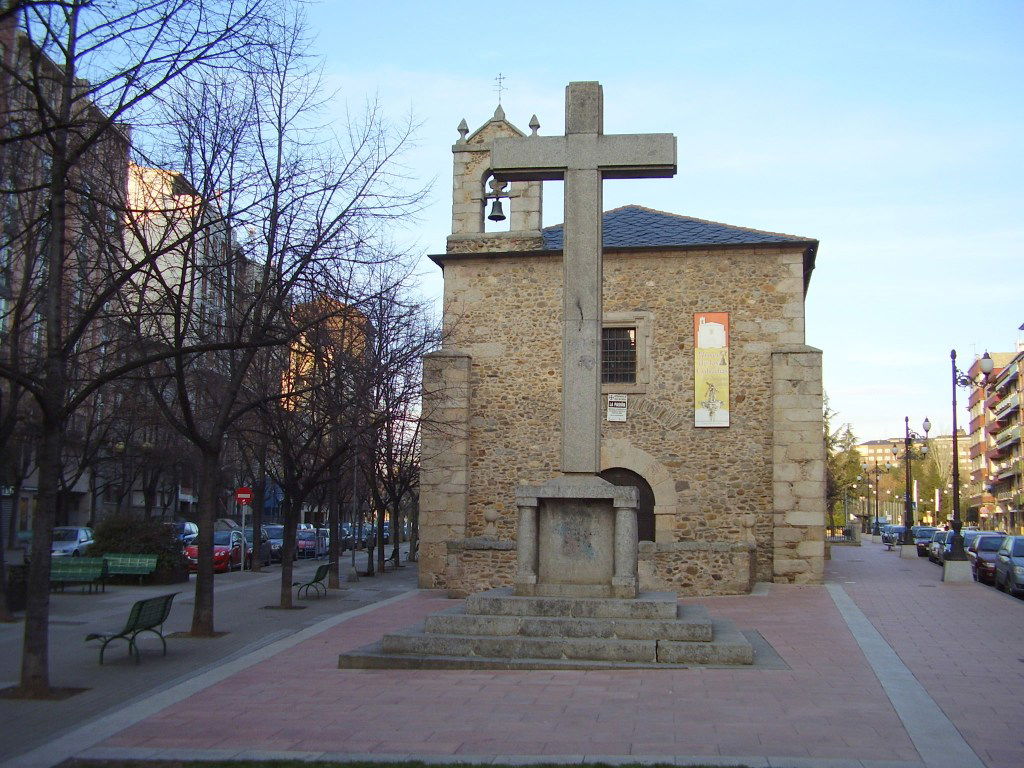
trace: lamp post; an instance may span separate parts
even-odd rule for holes
[[[861,465],[862,471],[866,474],[874,473],[874,525],[872,531],[872,535],[877,535],[880,533],[879,522],[879,493],[878,488],[880,468],[876,458],[872,468],[865,461]],[[890,462],[886,462],[884,466],[886,471],[891,470],[893,466]]]
[[[911,461],[913,454],[913,444],[915,440],[923,442],[920,451],[922,455],[926,455],[928,450],[927,442],[927,436],[931,426],[930,420],[926,417],[923,423],[924,434],[922,435],[909,429],[909,417],[905,417],[905,428],[904,451],[905,473],[904,518],[904,530],[901,535],[900,542],[901,546],[914,545],[911,529],[913,522],[913,513],[911,495],[912,476]],[[894,458],[898,457],[898,448],[893,445],[892,450]]]
[[[950,353],[952,374],[952,446],[953,458],[952,477],[953,539],[950,553],[946,559],[960,561],[967,560],[961,533],[962,525],[960,514],[960,487],[957,424],[957,386],[969,387],[974,386],[984,387],[994,367],[994,363],[986,350],[980,361],[982,378],[978,382],[956,367],[956,352],[954,348]]]

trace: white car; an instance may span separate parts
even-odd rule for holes
[[[51,552],[52,557],[72,556],[74,557],[86,555],[88,547],[93,543],[93,533],[91,527],[59,526],[53,529]]]

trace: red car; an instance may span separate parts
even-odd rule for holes
[[[219,530],[214,532],[214,542],[213,565],[214,572],[227,572],[237,567],[241,568],[243,547],[243,540],[242,533],[237,530]],[[190,573],[197,571],[198,561],[198,538],[185,548],[185,553],[188,560]]]
[[[968,547],[967,552],[971,561],[973,578],[977,581],[990,584],[995,584],[996,555],[1006,535],[999,533],[983,533],[975,538]]]

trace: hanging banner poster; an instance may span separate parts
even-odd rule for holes
[[[728,313],[707,312],[694,314],[694,377],[695,427],[729,427],[729,416],[729,320]]]

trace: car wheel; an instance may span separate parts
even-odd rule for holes
[[[78,557],[80,556],[80,552],[77,550],[76,550],[72,553],[72,557]]]

